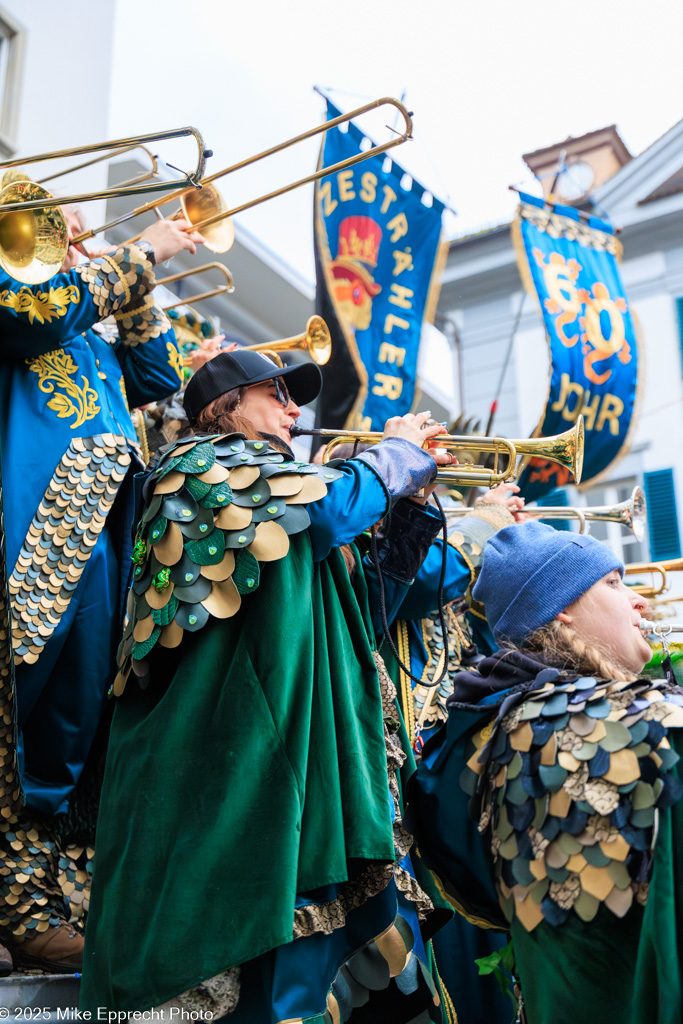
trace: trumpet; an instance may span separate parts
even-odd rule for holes
[[[661,577],[661,584],[658,588],[654,583],[650,586],[637,584],[632,587],[633,590],[650,599],[668,591],[667,573],[683,570],[683,558],[644,563],[632,563],[625,566],[625,575],[639,575],[648,574],[653,575],[657,572]]]
[[[648,600],[649,610],[654,620],[662,621],[668,618],[672,613],[672,606],[676,603],[683,601],[683,597],[677,597],[671,598],[663,597],[655,598]]]
[[[678,633],[683,632],[683,624],[675,623],[661,623],[641,618],[639,627],[644,634],[649,635],[653,635],[658,638],[665,637],[674,632]]]
[[[347,168],[395,147],[412,138],[412,117],[403,104],[394,98],[384,97],[371,102],[266,150],[203,178],[201,182],[201,196],[183,187],[160,199],[143,205],[130,212],[78,236],[74,241],[80,242],[128,220],[153,210],[167,202],[179,200],[181,209],[171,215],[174,220],[181,215],[190,222],[192,231],[201,231],[209,250],[219,254],[228,251],[234,241],[234,230],[230,218],[236,214],[300,187]],[[303,178],[230,209],[213,182],[279,152],[384,105],[394,106],[404,118],[404,131],[389,141],[315,172]],[[132,244],[144,236],[142,231],[122,244]]]
[[[146,183],[127,183],[88,193],[56,198],[39,184],[23,177],[9,182],[0,192],[0,266],[14,279],[26,284],[40,284],[56,274],[64,261],[69,247],[68,231],[65,218],[59,207],[80,202],[153,192],[169,192],[178,188],[176,181],[147,181],[149,175],[145,173]],[[202,135],[196,128],[187,127],[178,129],[46,153],[0,163],[0,167],[10,171],[18,166],[104,150],[122,153],[148,142],[191,136],[197,144],[198,151],[196,169],[185,177],[195,189],[201,187],[200,180],[205,170],[206,159],[212,154],[205,147]],[[71,244],[77,245],[97,232],[86,231],[75,237]],[[108,152],[105,158],[111,158],[112,152]]]
[[[641,488],[636,486],[628,500],[612,506],[599,506],[582,508],[567,506],[542,506],[523,509],[524,514],[537,518],[564,519],[576,518],[579,522],[581,534],[586,532],[586,524],[595,521],[615,522],[632,530],[636,539],[640,541],[644,538],[647,512],[645,496]],[[447,517],[457,517],[471,514],[473,510],[467,506],[447,510]]]
[[[163,308],[165,312],[183,305],[187,306],[213,297],[220,294],[232,294],[235,289],[232,275],[225,265],[216,261],[170,275],[156,281],[156,285],[167,285],[173,282],[213,269],[217,270],[225,276],[226,284],[220,285],[211,290],[193,295],[185,299],[180,299],[176,302]]]
[[[278,353],[284,351],[302,350],[307,351],[313,361],[319,365],[325,365],[329,360],[332,349],[331,336],[326,323],[322,317],[315,315],[309,318],[305,331],[299,335],[280,340],[241,347],[239,351],[258,351],[271,356],[276,364],[281,367],[283,364]],[[182,361],[184,366],[192,366],[192,356],[187,356]]]
[[[282,351],[302,350],[307,351],[313,361],[319,366],[324,365],[328,362],[332,351],[332,345],[330,331],[324,319],[317,315],[312,315],[307,322],[306,329],[302,334],[277,341],[245,346],[242,350],[260,351],[273,356],[277,365],[283,365],[278,353]]]
[[[564,466],[572,472],[577,483],[581,480],[584,446],[584,426],[583,417],[579,416],[575,425],[564,433],[548,437],[517,440],[495,437],[483,437],[467,435],[439,435],[431,440],[432,446],[454,452],[474,449],[494,455],[493,468],[477,465],[439,467],[434,481],[455,486],[487,486],[492,487],[509,480],[514,480],[518,472],[517,457],[526,455],[546,459]],[[323,455],[323,462],[327,464],[341,445],[348,443],[371,445],[379,443],[383,438],[382,432],[368,432],[328,429],[305,429],[294,426],[291,430],[292,436],[310,435],[329,440]],[[498,469],[498,458],[502,455],[507,458],[503,468]]]

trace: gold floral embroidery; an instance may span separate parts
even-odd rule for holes
[[[47,402],[47,407],[56,412],[58,418],[66,418],[73,415],[77,418],[71,425],[71,429],[77,428],[100,412],[97,392],[89,386],[89,380],[81,374],[82,388],[72,379],[79,371],[71,356],[62,349],[56,349],[40,356],[26,361],[30,370],[38,374],[40,391],[54,396]],[[57,386],[63,388],[65,393],[56,390]]]
[[[30,325],[36,320],[40,323],[48,322],[66,316],[68,304],[78,304],[80,300],[80,293],[78,287],[73,285],[50,288],[48,292],[42,291],[33,292],[29,287],[25,286],[15,293],[9,290],[0,291],[0,305],[12,309],[18,313],[27,313]]]
[[[184,372],[182,360],[180,353],[176,345],[168,341],[166,346],[169,354],[169,363],[176,372],[181,382],[184,382]]]

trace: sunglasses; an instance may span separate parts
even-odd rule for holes
[[[275,388],[275,398],[285,409],[290,404],[291,398],[287,386],[281,378],[275,378],[266,381],[262,381],[249,385],[245,386],[244,390],[265,385],[271,386]]]

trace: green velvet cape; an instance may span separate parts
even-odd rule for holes
[[[259,588],[232,619],[209,622],[200,632],[185,635],[179,649],[153,652],[149,688],[141,691],[132,676],[115,709],[97,838],[97,858],[86,939],[81,1009],[142,1010],[160,1004],[201,981],[292,940],[295,894],[348,879],[350,858],[392,863],[394,858],[380,689],[374,660],[364,577],[358,569],[350,580],[340,549],[314,565],[307,531],[292,537],[289,555],[264,567]]]

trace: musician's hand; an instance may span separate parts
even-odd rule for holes
[[[188,250],[193,256],[196,252],[196,245],[204,243],[203,237],[199,234],[188,230],[191,226],[188,220],[181,218],[175,220],[162,220],[155,222],[145,229],[140,240],[148,242],[154,250],[156,264],[160,264],[173,257],[183,250]]]
[[[383,439],[398,437],[409,441],[421,447],[439,435],[447,433],[446,428],[440,424],[425,425],[431,416],[431,412],[424,412],[416,415],[408,414],[401,417],[394,417],[388,420],[384,428]],[[435,447],[429,446],[428,453],[438,465],[451,465],[454,461],[449,453]]]
[[[481,497],[477,499],[474,505],[475,510],[478,505],[488,503],[496,503],[504,505],[512,514],[516,522],[521,522],[530,517],[524,515],[523,510],[525,502],[524,498],[518,495],[520,489],[517,485],[510,483],[502,483],[488,491]]]
[[[236,342],[232,342],[225,346],[221,345],[225,339],[225,335],[221,334],[211,338],[202,340],[200,346],[191,353],[191,368],[193,373],[197,371],[200,367],[215,357],[222,352],[228,352],[236,350],[238,346]]]
[[[193,350],[191,354],[191,367],[192,373],[195,373],[199,368],[219,354],[221,350],[220,345],[225,336],[220,334],[219,336],[202,340],[199,347]]]
[[[431,412],[424,412],[416,415],[408,414],[402,417],[394,417],[386,422],[383,438],[400,437],[410,441],[421,447],[430,441],[430,445],[426,450],[438,466],[446,466],[454,464],[458,461],[447,451],[438,448],[438,436],[447,432],[445,427],[441,424],[425,425],[431,416]],[[410,499],[421,505],[425,505],[438,484],[434,483],[425,487],[422,494],[418,496],[412,495]]]

